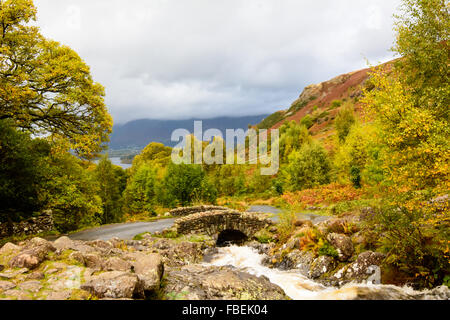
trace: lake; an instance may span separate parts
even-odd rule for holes
[[[130,167],[132,166],[131,164],[127,164],[121,163],[121,161],[120,157],[112,157],[108,159],[115,165],[122,167],[124,169],[132,168]],[[97,160],[94,161],[97,165],[99,160],[98,160]]]
[[[132,168],[131,167],[132,165],[131,164],[127,164],[121,163],[121,159],[118,157],[114,157],[109,159],[113,164],[121,167],[124,169]]]

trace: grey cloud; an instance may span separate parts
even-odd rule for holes
[[[388,51],[393,42],[392,15],[401,0],[321,0],[311,1],[289,0],[216,0],[133,0],[129,1],[109,0],[34,0],[38,8],[39,23],[45,35],[70,46],[78,52],[91,67],[95,79],[107,88],[107,104],[116,122],[120,123],[139,118],[168,119],[260,114],[286,108],[300,93],[305,85],[326,80],[339,74],[365,67],[365,57],[373,63],[392,58]]]

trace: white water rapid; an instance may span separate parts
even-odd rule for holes
[[[265,256],[258,254],[257,250],[249,247],[230,246],[230,247],[219,248],[219,252],[213,256],[210,263],[205,263],[205,265],[221,266],[232,266],[240,270],[256,276],[265,276],[273,283],[281,287],[290,298],[296,300],[338,300],[361,299],[375,299],[373,300],[386,299],[450,299],[450,290],[446,287],[440,287],[436,289],[427,291],[416,291],[408,287],[399,287],[391,285],[355,284],[348,284],[340,288],[326,287],[303,276],[300,272],[295,270],[287,271],[283,271],[266,267],[262,263]]]

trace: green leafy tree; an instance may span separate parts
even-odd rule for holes
[[[209,182],[205,172],[200,165],[192,165],[184,164],[176,165],[172,163],[168,167],[166,175],[162,182],[160,199],[163,199],[164,204],[170,206],[177,205],[181,205],[185,206],[190,204],[195,200],[201,200],[213,203],[215,202],[217,195],[217,191]]]
[[[244,166],[240,165],[218,165],[216,171],[209,174],[209,175],[217,188],[219,194],[223,196],[229,196],[238,195],[243,193],[247,190],[245,177]]]
[[[343,144],[339,145],[333,159],[334,175],[338,181],[345,184],[351,181],[356,187],[363,183],[372,184],[378,184],[384,180],[383,164],[382,159],[382,155],[385,148],[383,146],[377,138],[377,128],[372,124],[364,124],[366,125],[355,124],[351,129]]]
[[[280,161],[283,163],[287,161],[288,157],[292,152],[300,149],[304,143],[312,141],[308,131],[307,127],[297,123],[295,121],[291,121],[284,124],[280,129]]]
[[[402,55],[392,69],[385,66],[380,67],[372,74],[371,83],[372,91],[366,90],[364,102],[373,113],[378,129],[378,136],[384,150],[382,159],[384,172],[391,183],[389,198],[375,217],[375,230],[384,235],[380,240],[383,249],[388,253],[387,262],[424,286],[430,287],[445,283],[449,270],[449,227],[448,200],[444,199],[441,204],[429,200],[448,191],[448,184],[450,152],[449,137],[450,129],[448,116],[450,91],[448,69],[450,20],[448,0],[404,0],[402,14],[398,16],[396,25],[397,39],[394,51]]]
[[[0,222],[13,221],[18,221],[29,217],[35,212],[40,211],[45,204],[40,196],[40,190],[45,181],[46,159],[50,152],[50,146],[46,141],[39,139],[31,139],[29,135],[18,131],[11,125],[10,121],[0,120]]]
[[[139,168],[142,164],[146,163],[150,163],[153,165],[158,165],[162,167],[167,166],[171,158],[172,148],[164,146],[163,144],[159,143],[152,142],[143,149],[141,153],[134,158],[133,163],[132,172]]]
[[[400,81],[412,92],[413,103],[416,108],[425,109],[431,113],[434,117],[449,120],[450,91],[449,80],[449,51],[450,29],[450,6],[448,0],[403,0],[401,15],[396,15],[396,24],[397,40],[393,50],[404,58],[397,61],[396,67],[401,73]]]
[[[360,167],[356,166],[352,166],[350,170],[350,176],[352,183],[355,188],[361,188],[361,171]]]
[[[152,213],[156,200],[155,198],[158,184],[157,175],[157,168],[151,166],[147,164],[143,164],[137,169],[136,173],[132,175],[126,187],[124,194],[125,208],[130,213],[140,213],[147,212]]]
[[[49,165],[47,175],[47,181],[42,191],[47,203],[46,207],[52,210],[56,228],[62,232],[72,231],[82,227],[98,225],[102,223],[103,217],[102,200],[99,195],[100,191],[99,187],[94,175],[87,168],[83,162],[70,154],[61,154],[57,153],[51,155],[47,160]]]
[[[119,193],[123,195],[127,185],[128,176],[126,170],[123,169],[119,166],[113,166],[113,168],[114,174],[117,180],[117,182]]]
[[[94,171],[95,178],[99,186],[99,194],[102,201],[103,212],[102,219],[102,223],[106,224],[120,221],[122,214],[122,194],[123,190],[120,183],[120,179],[123,177],[121,173],[122,169],[119,167],[113,165],[106,155],[102,157]]]
[[[289,157],[289,162],[284,170],[283,175],[285,180],[286,190],[295,191],[314,187],[320,185],[330,183],[330,175],[331,167],[327,152],[318,142],[313,141],[313,142],[304,144],[299,151],[294,151]]]
[[[253,167],[251,171],[252,173],[253,174],[249,175],[248,187],[248,191],[256,195],[263,195],[264,193],[268,194],[272,192],[272,183],[273,177],[271,176],[266,175],[262,175],[260,170],[262,166],[258,164],[258,166]]]

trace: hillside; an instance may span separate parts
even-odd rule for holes
[[[194,120],[199,120],[201,119],[179,120],[159,120],[142,119],[129,122],[123,125],[114,125],[109,145],[111,150],[143,148],[151,142],[158,142],[173,147],[175,143],[171,142],[171,135],[174,130],[181,128],[186,129],[193,133]],[[249,125],[255,125],[268,115],[258,115],[260,116],[230,117],[221,117],[203,120],[203,131],[212,128],[220,129],[225,135],[225,129],[247,129]]]
[[[280,127],[287,121],[300,121],[309,115],[309,132],[317,138],[322,139],[330,136],[333,132],[333,122],[342,107],[348,104],[354,105],[356,113],[361,115],[362,111],[361,106],[358,101],[362,94],[362,91],[369,77],[371,68],[364,69],[340,75],[330,80],[317,84],[313,84],[306,87],[301,94],[298,99],[294,101],[289,109],[276,112],[265,119],[257,126],[261,129],[266,129],[270,128],[275,129]],[[388,62],[385,66],[390,66],[393,62]]]

